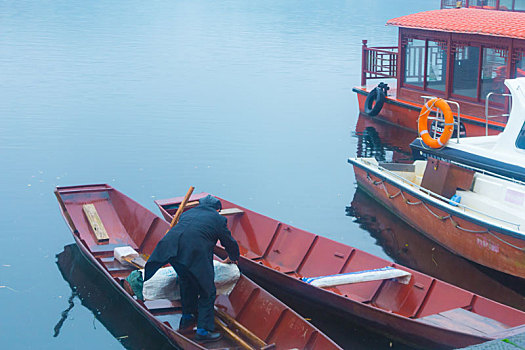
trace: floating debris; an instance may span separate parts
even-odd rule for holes
[[[13,288],[12,288],[8,286],[0,286],[0,288],[5,288],[10,290],[14,292],[19,292]]]

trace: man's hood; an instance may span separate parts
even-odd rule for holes
[[[216,210],[218,210],[222,209],[222,205],[220,201],[216,198],[210,195],[207,195],[207,196],[200,199],[199,202],[200,206],[205,206],[210,207]]]

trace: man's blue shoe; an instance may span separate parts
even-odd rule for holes
[[[221,333],[217,332],[212,332],[208,331],[204,334],[197,332],[196,337],[195,335],[195,340],[202,343],[210,342],[214,342],[219,340],[222,339],[223,335]]]

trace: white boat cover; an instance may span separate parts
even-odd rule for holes
[[[386,267],[377,269],[361,271],[325,276],[306,278],[302,278],[303,281],[312,285],[319,287],[333,287],[333,286],[370,281],[397,278],[398,282],[405,284],[408,284],[411,278],[411,274],[408,272],[388,266]]]

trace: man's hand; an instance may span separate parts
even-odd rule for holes
[[[228,257],[222,261],[224,262],[222,263],[231,264],[238,264],[238,261],[233,261]]]

